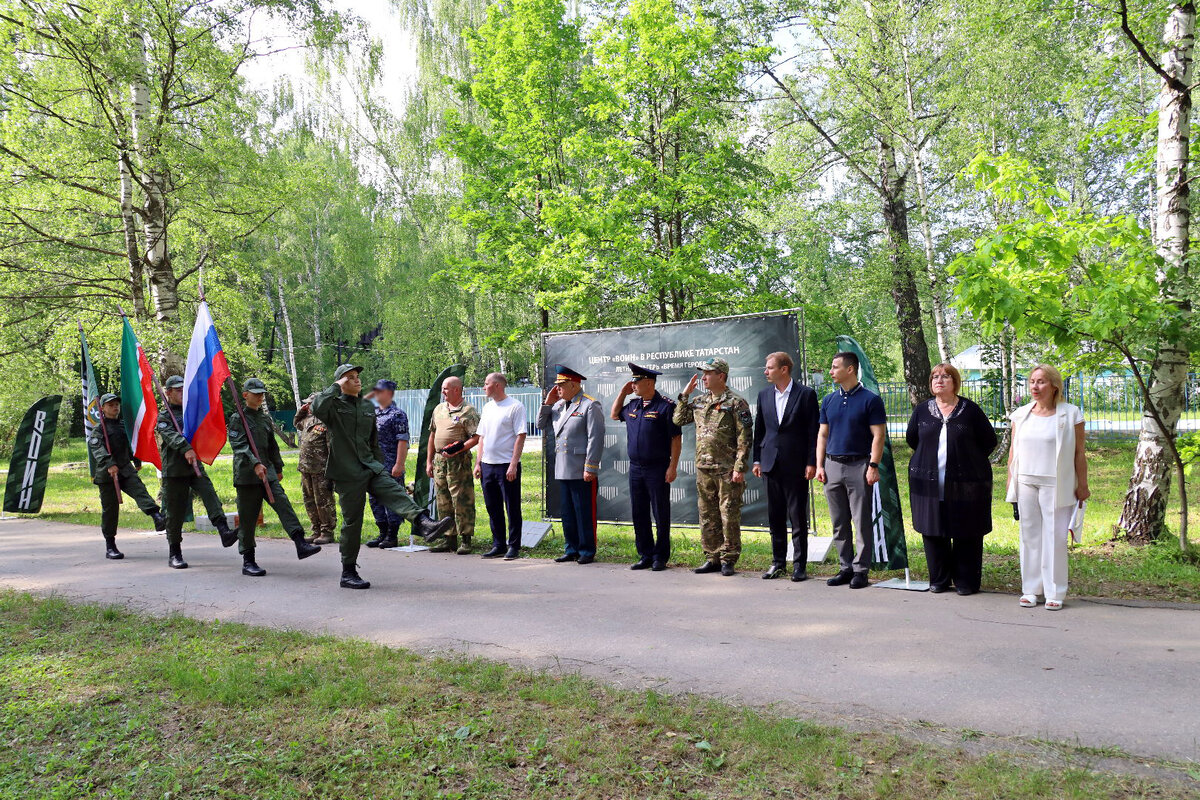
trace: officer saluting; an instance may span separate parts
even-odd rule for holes
[[[177,374],[166,379],[163,385],[168,402],[158,413],[157,424],[162,460],[162,490],[164,510],[167,521],[166,536],[169,548],[169,567],[182,570],[188,566],[181,553],[182,531],[183,520],[191,505],[191,495],[193,491],[200,497],[210,520],[218,532],[223,546],[228,548],[238,541],[237,534],[228,527],[224,510],[210,479],[191,445],[181,433],[183,424],[182,398],[184,379]]]
[[[124,557],[115,544],[120,502],[114,482],[114,475],[119,483],[120,491],[132,497],[140,510],[153,518],[156,530],[161,531],[166,527],[166,520],[160,512],[160,508],[151,497],[137,474],[142,463],[133,457],[127,433],[120,419],[120,403],[118,395],[107,393],[100,398],[102,417],[88,441],[89,451],[95,465],[94,483],[98,486],[101,503],[101,527],[106,546],[106,558],[116,560]]]
[[[612,406],[611,419],[626,423],[630,464],[629,482],[631,509],[639,560],[630,567],[634,570],[650,569],[657,571],[665,570],[670,557],[670,485],[675,479],[682,441],[681,428],[673,422],[676,403],[657,392],[656,381],[661,372],[627,362],[633,378],[622,389]],[[651,525],[652,515],[657,534],[657,543]],[[626,403],[626,398],[631,394],[637,395]]]
[[[587,378],[564,365],[556,365],[556,385],[549,391],[539,413],[538,424],[544,435],[553,435],[555,445],[555,476],[560,488],[562,525],[565,542],[565,554],[555,559],[559,563],[575,561],[583,565],[595,561],[596,545],[596,488],[604,435],[603,415],[598,402],[582,392],[581,382]]]

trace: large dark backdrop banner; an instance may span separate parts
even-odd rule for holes
[[[545,335],[543,345],[547,391],[554,377],[554,365],[563,364],[587,376],[583,391],[601,403],[606,423],[604,451],[600,470],[598,514],[601,521],[630,522],[627,440],[624,424],[608,418],[612,403],[629,378],[628,361],[664,372],[658,381],[659,392],[674,400],[687,384],[698,363],[717,355],[730,364],[729,386],[748,401],[755,411],[757,392],[767,384],[762,372],[767,354],[782,350],[796,357],[799,340],[797,315],[789,314],[726,318],[682,323]],[[677,480],[671,489],[672,521],[683,524],[698,524],[695,484],[694,426],[685,426]],[[767,526],[764,484],[748,472],[742,519],[745,526]],[[546,462],[546,506],[549,517],[559,518],[559,494],[552,479],[554,454],[550,435],[544,435],[543,446]]]

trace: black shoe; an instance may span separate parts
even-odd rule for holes
[[[969,588],[957,587],[955,590],[958,595],[963,596],[969,596],[974,594],[978,592],[978,590],[974,588]]]
[[[667,569],[667,563],[664,561],[659,561],[655,560],[651,567],[651,571],[663,571]]]
[[[266,571],[256,564],[253,551],[243,554],[244,561],[242,571],[243,575],[254,577],[266,576]]]
[[[805,563],[794,564],[791,579],[792,582],[799,582],[806,581],[808,577]]]
[[[779,578],[785,574],[785,568],[783,564],[777,563],[772,563],[770,567],[765,571],[761,577],[765,580],[771,580]]]
[[[869,580],[866,572],[859,572],[854,574],[853,578],[850,581],[850,589],[859,589],[869,587]]]
[[[936,594],[943,593],[950,591],[951,587],[945,584],[931,584],[929,589],[930,593]]]
[[[510,547],[506,552],[504,556],[504,561],[511,561],[516,560],[520,558],[520,551],[518,547]]]
[[[480,556],[483,558],[492,559],[504,556],[506,551],[503,545],[493,543],[492,547]]]
[[[652,561],[646,558],[642,558],[630,566],[630,570],[644,570],[650,568],[652,565]]]
[[[238,539],[237,531],[230,530],[226,519],[222,517],[217,520],[214,524],[219,536],[222,546],[227,548],[232,546],[237,543]]]
[[[374,538],[364,543],[367,548],[379,548],[386,537],[384,533],[380,533]]]
[[[340,583],[340,588],[357,589],[369,589],[371,584],[359,576],[355,568],[349,568],[343,567]]]
[[[723,563],[720,568],[722,576],[733,576],[735,573],[735,569],[733,564],[729,563]]]
[[[165,531],[167,524],[166,518],[159,510],[151,514],[153,520],[155,529],[158,532]]]
[[[827,580],[827,586],[838,586],[846,584],[850,582],[854,573],[850,570],[842,570],[835,576]]]
[[[422,511],[412,522],[414,532],[424,539],[426,543],[432,543],[446,536],[447,531],[454,527],[454,518],[449,516],[437,521],[433,520],[426,512]]]
[[[184,569],[188,568],[188,564],[183,560],[181,553],[181,545],[178,544],[169,546],[169,555],[168,564],[171,569]]]
[[[105,539],[106,551],[105,558],[111,560],[120,560],[124,558],[124,554],[117,549],[115,542],[115,537]]]
[[[595,557],[592,555],[582,555],[577,558],[577,563],[581,565],[591,564],[595,561]]]
[[[578,554],[565,554],[554,559],[555,563],[563,563],[575,561],[579,560]]]
[[[302,560],[321,552],[321,546],[312,544],[305,541],[304,534],[302,530],[293,533],[291,537],[295,545],[298,559]]]
[[[378,546],[381,549],[391,549],[399,546],[398,539],[389,537],[381,540]]]
[[[702,566],[692,570],[696,574],[704,574],[718,572],[721,570],[721,566],[719,562],[711,561],[707,561]]]

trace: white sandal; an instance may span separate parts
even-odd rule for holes
[[[1063,606],[1063,602],[1059,600],[1047,600],[1045,603],[1045,608],[1048,610],[1061,610]]]
[[[1022,595],[1019,600],[1019,605],[1023,608],[1032,608],[1037,606],[1037,595]]]

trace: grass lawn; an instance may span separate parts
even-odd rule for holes
[[[1133,460],[1133,444],[1089,446],[1090,485],[1094,493],[1088,507],[1086,532],[1082,545],[1072,546],[1070,570],[1071,595],[1079,595],[1200,602],[1200,570],[1194,557],[1182,554],[1173,540],[1142,548],[1112,541],[1111,531],[1118,518]],[[66,448],[56,448],[41,517],[98,526],[100,516],[97,489],[88,479],[82,440],[72,440]],[[1003,502],[1004,467],[996,468],[994,531],[985,540],[983,588],[1019,594],[1018,527],[1009,504]],[[634,561],[636,555],[630,526],[600,525],[598,559],[608,561]],[[523,508],[526,520],[540,519],[542,471],[540,454],[536,450],[523,457]],[[740,570],[761,571],[771,562],[769,536],[765,531],[744,531]],[[672,564],[695,567],[703,560],[696,528],[674,528]],[[208,471],[229,512],[235,510],[229,458],[223,456]],[[299,475],[295,468],[295,454],[288,454],[282,483],[304,521]],[[910,530],[907,538],[913,578],[927,577],[920,535]],[[903,443],[894,443],[902,500],[908,520],[906,470],[910,452]],[[551,557],[561,553],[562,535],[556,532],[528,553],[535,557]],[[150,529],[151,522],[127,501],[122,514],[122,526]],[[482,500],[477,491],[477,531],[482,532],[483,547],[490,541]],[[265,510],[264,536],[284,535],[270,509]],[[818,530],[827,535],[829,518],[822,497],[817,493]],[[151,466],[141,473],[151,493],[159,488]],[[833,574],[836,570],[832,560],[809,571],[816,575]],[[416,454],[408,459],[408,480],[412,480]],[[1167,519],[1174,526],[1179,516],[1173,505]],[[369,518],[363,529],[368,538],[375,530]],[[1200,516],[1192,513],[1193,526]],[[875,574],[886,577],[903,573]]]
[[[549,677],[473,659],[431,659],[371,644],[180,618],[152,619],[108,607],[81,606],[0,592],[0,798],[255,798],[737,798],[1010,798],[1021,799],[1197,797],[1195,777],[1177,766],[1164,782],[1090,770],[1095,754],[1069,748],[1048,761],[1011,755],[978,756],[889,734],[860,734],[699,699],[613,689],[576,677]]]

